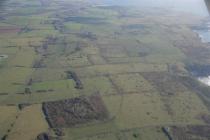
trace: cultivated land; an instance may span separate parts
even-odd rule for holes
[[[198,36],[191,30],[192,26],[201,25],[201,18],[184,13],[176,13],[159,9],[139,9],[116,6],[97,6],[92,3],[80,0],[9,0],[2,3],[3,7],[0,11],[0,140],[121,140],[175,140],[208,140],[210,127],[210,89],[191,76],[188,67],[210,65],[210,51],[207,44],[203,44]]]

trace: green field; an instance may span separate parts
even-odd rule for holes
[[[0,9],[0,140],[42,140],[37,137],[44,133],[53,140],[170,140],[163,130],[167,128],[169,134],[177,140],[177,134],[182,136],[181,131],[185,132],[192,131],[190,126],[198,127],[202,126],[210,131],[210,104],[209,87],[200,83],[191,75],[186,66],[191,65],[210,65],[210,52],[207,47],[209,44],[202,43],[197,34],[191,30],[192,26],[200,25],[203,18],[178,12],[172,11],[162,14],[163,9],[150,10],[131,7],[111,6],[97,6],[97,2],[92,5],[86,1],[66,0],[62,1],[56,0],[39,0],[35,1],[25,0],[9,0],[4,3],[6,9]],[[71,101],[71,99],[79,100],[87,97],[92,97],[90,105],[88,101],[81,105],[77,102],[67,108],[58,105],[52,106],[65,110],[62,115],[68,114],[67,118],[71,118],[78,110],[78,124],[74,125],[70,124],[64,127],[52,127],[48,119],[53,116],[57,124],[63,124],[67,120],[55,112],[51,117],[43,108],[44,104],[56,101]],[[103,111],[109,115],[103,120],[89,116],[85,116],[85,108],[91,107],[97,111]],[[207,134],[202,134],[194,131],[186,136],[187,138],[198,137],[204,140],[208,140]],[[75,112],[68,113],[68,109],[74,107]],[[87,121],[81,120],[85,118],[91,120]],[[92,95],[98,95],[95,99]],[[94,102],[99,106],[93,106]]]

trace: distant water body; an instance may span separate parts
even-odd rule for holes
[[[132,6],[140,8],[157,8],[168,9],[173,11],[182,12],[188,13],[197,16],[206,17],[210,19],[210,14],[209,15],[210,9],[210,0],[100,0],[101,4],[103,4],[109,6]],[[200,37],[204,43],[210,43],[210,21],[203,26],[205,26],[205,29],[202,28],[201,31],[199,28],[198,30],[196,29],[194,30]]]
[[[210,76],[206,76],[208,77],[198,77],[198,80],[203,83],[209,86],[210,86]]]
[[[151,8],[165,8],[177,11],[181,11],[190,13],[195,15],[202,16],[209,16],[208,9],[206,5],[207,5],[205,1],[210,1],[208,0],[102,0],[102,3],[106,5],[124,6],[131,6]]]
[[[208,29],[206,30],[197,30],[194,32],[198,33],[198,34],[201,39],[203,43],[210,43],[210,30]]]
[[[193,29],[193,31],[194,31],[198,34],[201,39],[202,42],[205,43],[210,43],[210,17],[209,20],[204,22],[200,27]]]

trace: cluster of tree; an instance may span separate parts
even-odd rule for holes
[[[67,79],[73,79],[74,80],[76,85],[75,84],[75,88],[79,89],[83,89],[83,85],[81,81],[75,72],[71,71],[67,71],[66,74],[67,72]]]
[[[163,127],[161,128],[163,132],[168,138],[168,140],[173,140],[173,139],[169,132],[169,129],[165,127]]]
[[[22,33],[26,33],[32,31],[32,29],[27,26],[22,27],[24,28],[20,28],[22,29],[17,33],[21,34]]]
[[[46,117],[46,119],[50,127],[53,128],[71,127],[77,125],[86,123],[92,121],[96,120],[98,121],[102,121],[108,118],[108,112],[102,100],[99,95],[93,95],[89,97],[77,97],[72,99],[57,101],[43,103],[43,111]]]

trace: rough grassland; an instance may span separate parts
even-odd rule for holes
[[[47,131],[48,127],[48,125],[45,120],[42,112],[41,105],[37,104],[38,105],[33,105],[26,107],[22,110],[19,112],[17,120],[16,120],[12,129],[10,133],[9,132],[8,140],[18,140],[16,139],[25,140],[30,140],[34,139],[37,135],[43,132]]]

